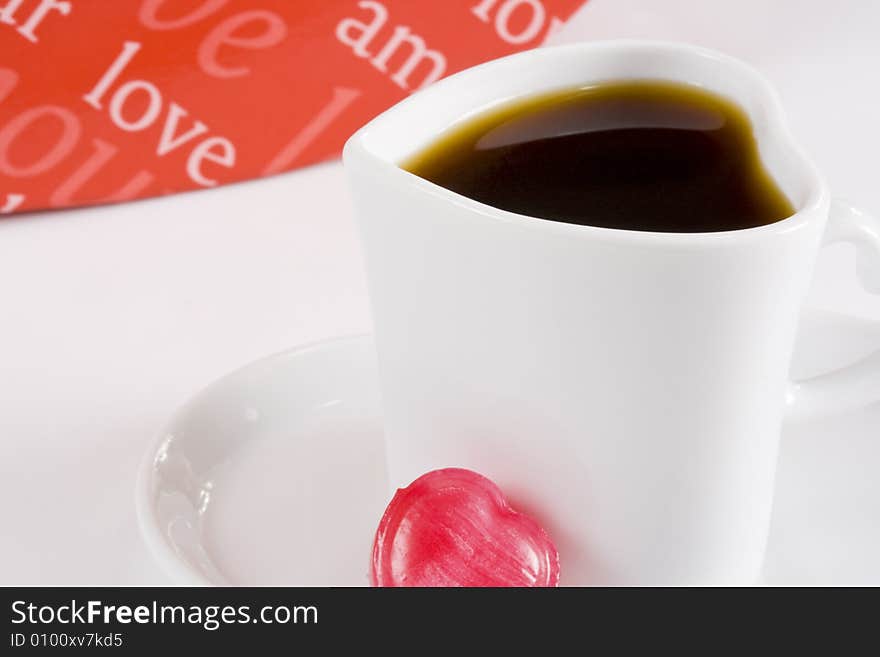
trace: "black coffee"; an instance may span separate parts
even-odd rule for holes
[[[510,102],[465,121],[401,164],[404,169],[465,196],[502,209],[555,221],[621,229],[668,232],[713,232],[748,228],[776,222],[793,214],[795,210],[767,172],[759,159],[750,121],[742,109],[729,100],[695,87],[663,82],[626,81],[560,91]]]

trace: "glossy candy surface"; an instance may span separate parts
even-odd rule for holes
[[[381,519],[374,542],[370,579],[375,586],[558,586],[559,563],[557,550],[544,530],[531,518],[513,510],[498,487],[486,477],[466,469],[448,468],[429,472],[396,493]]]

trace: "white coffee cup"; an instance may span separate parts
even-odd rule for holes
[[[831,412],[880,398],[880,355],[824,377],[791,384],[788,372],[800,310],[822,241],[847,240],[858,245],[865,282],[880,292],[880,222],[830,198],[825,182],[791,138],[776,94],[755,70],[726,55],[682,44],[615,40],[528,51],[466,70],[408,98],[363,127],[346,144],[344,159],[351,181],[366,260],[384,400],[391,485],[402,486],[429,470],[449,466],[469,467],[493,479],[521,509],[539,518],[559,547],[563,584],[743,584],[758,580],[771,514],[780,430],[784,418]],[[631,78],[657,78],[701,86],[738,101],[751,118],[763,163],[798,210],[790,219],[755,228],[717,233],[677,234],[617,230],[540,220],[497,209],[454,193],[400,169],[396,164],[457,122],[494,105],[547,90]]]

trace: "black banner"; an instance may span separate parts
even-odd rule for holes
[[[405,636],[419,636],[419,644],[432,646],[481,631],[497,631],[500,636],[530,628],[544,633],[569,623],[582,624],[583,604],[576,601],[576,593],[558,590],[446,589],[246,588],[16,588],[3,590],[4,635],[0,639],[0,654],[14,655],[38,649],[143,650],[148,648],[172,650],[247,649],[259,646],[277,646],[329,648],[351,646],[353,641],[382,650]]]
[[[175,655],[187,650],[250,650],[257,648],[319,649],[319,654],[355,647],[366,654],[433,651],[441,647],[455,650],[454,654],[472,654],[476,638],[490,646],[513,645],[524,651],[527,646],[548,648],[565,638],[571,647],[579,646],[588,654],[611,640],[617,649],[653,641],[678,644],[697,629],[702,635],[715,629],[726,642],[740,631],[753,635],[769,627],[780,629],[785,625],[776,611],[800,609],[797,626],[802,630],[812,615],[827,625],[826,612],[840,592],[834,592],[818,605],[813,594],[769,589],[360,589],[328,588],[2,588],[4,633],[0,640],[0,654],[11,655],[50,650],[70,651],[170,650]]]

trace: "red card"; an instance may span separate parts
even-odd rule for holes
[[[367,120],[422,85],[476,63],[542,44],[585,0],[319,0],[0,0],[0,214],[36,209],[118,201],[201,188],[282,172],[338,155],[346,138]]]

